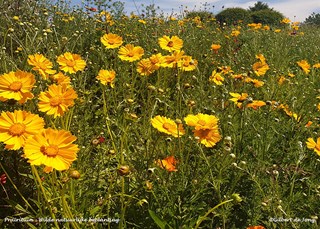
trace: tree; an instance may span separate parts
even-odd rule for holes
[[[261,10],[252,12],[251,15],[252,21],[255,23],[259,23],[267,25],[279,25],[281,21],[284,17],[280,12],[274,10],[268,9],[264,9],[266,10]]]
[[[319,27],[320,23],[320,13],[314,13],[314,12],[307,18],[306,18],[304,23],[307,24],[314,25],[318,25]]]
[[[244,21],[242,22],[247,23],[250,21],[250,13],[246,10],[242,8],[229,8],[222,11],[216,15],[216,19],[221,23],[225,23],[229,25],[236,24],[240,21]]]
[[[267,3],[264,3],[260,1],[259,1],[255,3],[253,7],[249,7],[249,11],[254,12],[262,10],[273,10],[273,8],[270,8]]]

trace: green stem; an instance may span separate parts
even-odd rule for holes
[[[56,228],[60,228],[56,220],[55,214],[53,212],[51,207],[47,196],[44,188],[42,184],[42,182],[37,170],[33,165],[31,165],[33,176],[37,177],[36,178],[37,183],[39,186],[44,198],[50,212],[50,214],[54,222],[54,224]]]
[[[207,217],[210,214],[216,209],[221,206],[229,202],[231,202],[234,200],[232,199],[228,200],[227,200],[223,202],[222,202],[209,210],[206,214],[198,219],[196,224],[194,228],[195,229],[197,229],[200,225]]]
[[[0,165],[2,169],[6,175],[6,176],[13,186],[14,188],[22,199],[26,204],[29,208],[30,206],[30,208],[35,215],[36,213],[36,212],[26,199],[24,197],[16,186],[12,180],[3,166],[1,162],[0,161]]]

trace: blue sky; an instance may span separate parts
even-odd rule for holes
[[[142,4],[146,5],[154,4],[160,7],[159,13],[163,12],[165,15],[169,15],[173,13],[178,13],[186,9],[190,11],[193,10],[204,9],[203,5],[206,1],[208,4],[208,9],[215,14],[221,11],[224,5],[224,8],[237,7],[247,8],[254,5],[258,1],[238,0],[173,0],[119,0],[125,4],[125,11],[128,13],[133,12],[137,14],[144,8]],[[267,0],[262,2],[266,3],[272,8],[282,13],[293,21],[299,21],[301,22],[313,12],[320,13],[320,0]],[[76,5],[78,4],[81,5],[81,0],[71,0],[72,3]]]

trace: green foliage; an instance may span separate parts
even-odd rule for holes
[[[264,3],[260,1],[259,1],[255,3],[253,7],[249,7],[249,11],[253,12],[257,11],[266,10],[273,10],[273,9],[269,7],[267,3]]]
[[[272,26],[280,25],[281,20],[284,18],[283,14],[277,11],[268,9],[264,9],[266,10],[261,10],[252,12],[250,15],[254,23],[261,23],[265,25],[274,25]]]
[[[220,12],[215,16],[218,22],[219,21],[221,23],[225,23],[228,25],[236,24],[240,22],[239,21],[246,23],[250,22],[250,15],[248,11],[244,9],[240,8],[229,8]]]
[[[315,25],[319,26],[320,24],[320,13],[315,13],[313,12],[312,14],[305,19],[304,23],[310,25]]]
[[[192,19],[196,17],[200,17],[201,21],[204,21],[209,20],[213,18],[214,18],[214,17],[213,13],[206,11],[191,11],[186,14],[185,18],[190,19]]]

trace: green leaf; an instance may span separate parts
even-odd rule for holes
[[[100,206],[98,206],[94,207],[94,208],[90,210],[90,215],[95,215],[99,210],[100,212],[101,208]]]
[[[36,227],[32,224],[29,222],[27,222],[27,226],[28,224],[29,228],[36,229],[38,228]]]
[[[12,207],[13,208],[20,212],[27,213],[25,214],[31,215],[31,213],[27,210],[24,208],[19,204],[14,201],[7,199],[6,200]]]
[[[149,214],[154,221],[161,229],[171,228],[173,227],[171,227],[167,224],[168,223],[164,221],[157,216],[154,211],[153,211],[149,209],[149,211],[148,209]]]

